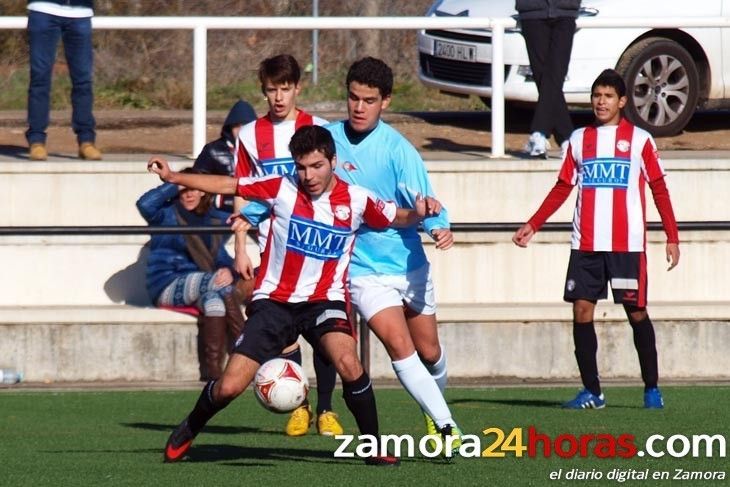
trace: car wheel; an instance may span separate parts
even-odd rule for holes
[[[696,64],[688,52],[680,44],[667,39],[654,37],[645,39],[628,48],[617,65],[617,70],[624,78],[627,87],[628,103],[625,108],[625,115],[635,124],[647,130],[655,136],[665,136],[674,135],[682,131],[693,115],[697,105],[699,90],[699,78]]]

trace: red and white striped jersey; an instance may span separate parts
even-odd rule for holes
[[[266,298],[281,302],[299,302],[324,300],[345,301],[345,283],[356,231],[363,223],[374,229],[382,229],[390,225],[396,216],[396,203],[379,200],[366,189],[348,184],[335,176],[336,184],[332,190],[314,198],[298,185],[295,177],[270,175],[259,178],[239,178],[237,192],[239,196],[261,200],[271,207],[271,228],[267,239],[255,285],[253,300]]]
[[[268,114],[243,126],[239,133],[234,153],[235,177],[259,177],[272,174],[279,175],[296,175],[295,166],[289,150],[289,143],[296,130],[304,126],[317,125],[325,125],[327,121],[300,110],[295,120],[287,120],[279,122],[273,122]]]
[[[618,125],[591,126],[575,130],[570,138],[570,144],[558,178],[569,185],[578,185],[578,196],[573,220],[572,249],[588,251],[638,252],[645,251],[646,237],[646,211],[645,184],[666,176],[654,141],[649,133],[622,118]]]
[[[317,125],[321,126],[327,124],[326,120],[309,114],[300,110],[295,120],[287,120],[279,122],[273,122],[268,114],[243,126],[239,132],[234,153],[235,177],[261,177],[267,175],[283,175],[296,176],[295,164],[289,149],[289,143],[296,130],[304,126]],[[270,228],[271,222],[267,218],[258,225],[258,237],[259,251],[263,252]]]

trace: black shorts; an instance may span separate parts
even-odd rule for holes
[[[304,336],[317,353],[321,353],[319,343],[320,337],[326,333],[337,331],[353,335],[353,328],[347,316],[345,301],[322,301],[295,303],[284,303],[266,299],[252,301],[247,308],[248,318],[242,333],[237,340],[233,351],[244,355],[260,363],[264,362],[278,356],[285,347],[295,342],[300,335]]]
[[[573,302],[579,299],[594,301],[607,298],[607,285],[611,284],[614,302],[637,307],[645,307],[646,303],[648,282],[646,268],[646,254],[642,252],[589,252],[572,250],[570,257],[566,279],[564,301]]]

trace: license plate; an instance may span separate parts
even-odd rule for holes
[[[438,40],[434,40],[434,56],[441,58],[470,62],[475,62],[476,58],[476,46],[472,45],[448,42]]]

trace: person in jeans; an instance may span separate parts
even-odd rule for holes
[[[538,100],[530,127],[531,134],[524,151],[531,157],[547,157],[547,151],[550,147],[547,139],[553,134],[564,153],[574,127],[569,114],[563,92],[563,84],[567,74],[575,28],[575,20],[578,15],[581,0],[516,0],[515,7],[518,12],[521,31],[525,41],[533,77],[538,90]]]
[[[46,144],[46,132],[49,122],[51,81],[58,43],[62,39],[72,85],[71,99],[72,103],[72,127],[76,135],[79,146],[78,156],[87,160],[100,160],[103,156],[95,144],[95,120],[92,112],[93,104],[93,59],[91,19],[93,15],[93,0],[52,0],[42,1],[29,0],[28,5],[28,22],[27,27],[30,57],[30,80],[28,94],[28,128],[25,135],[29,145],[29,156],[31,160],[46,160],[48,155]]]

